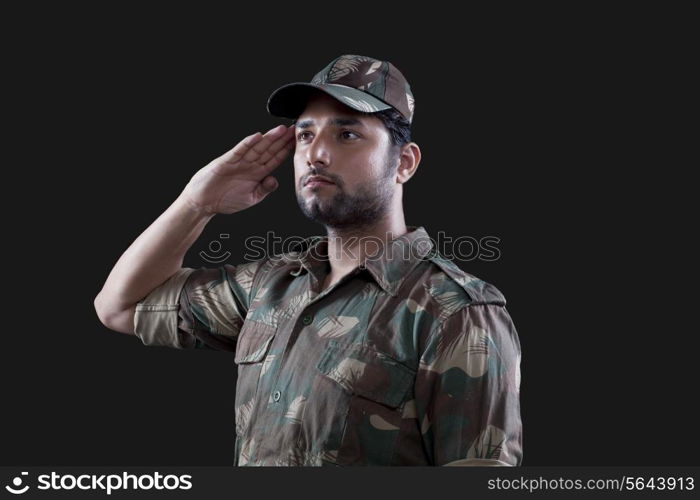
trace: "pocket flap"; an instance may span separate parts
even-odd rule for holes
[[[352,343],[342,343],[335,340],[329,340],[327,347],[317,366],[318,370],[339,384],[346,390],[390,407],[395,408],[401,404],[412,386],[415,372],[386,354],[376,350],[366,344]]]
[[[238,364],[259,362],[263,360],[276,333],[276,327],[258,321],[250,320],[246,320],[241,329],[237,342],[234,362]]]

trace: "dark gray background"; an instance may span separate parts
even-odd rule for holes
[[[0,366],[4,386],[0,464],[54,465],[225,465],[233,463],[235,367],[232,354],[144,347],[137,338],[110,331],[99,322],[91,303],[121,253],[173,201],[195,171],[254,131],[264,131],[282,122],[267,115],[264,104],[274,88],[292,81],[306,81],[338,54],[355,53],[392,61],[408,78],[417,101],[413,134],[423,153],[422,165],[404,192],[407,223],[454,236],[499,236],[501,257],[497,262],[459,262],[460,267],[496,285],[505,294],[522,343],[522,412],[524,427],[524,465],[678,465],[696,462],[698,413],[691,405],[696,378],[695,323],[688,320],[695,295],[686,290],[696,277],[691,250],[691,186],[682,173],[689,163],[665,139],[684,114],[668,103],[678,96],[661,89],[672,71],[683,71],[672,56],[655,48],[662,38],[654,29],[631,30],[629,16],[574,25],[566,15],[552,23],[532,12],[532,23],[520,23],[521,12],[504,12],[487,19],[438,11],[384,17],[355,8],[325,18],[307,3],[286,14],[269,7],[264,14],[175,11],[42,11],[5,18],[20,28],[6,35],[6,106],[12,133],[6,135],[5,220],[5,323]],[[274,231],[282,235],[316,235],[323,229],[305,220],[295,204],[291,158],[276,172],[281,188],[261,204],[241,214],[215,217],[187,256],[185,266],[206,265],[197,254],[224,231],[234,236],[224,244],[232,264],[242,262],[242,238]],[[675,32],[670,43],[683,46],[683,32]],[[672,140],[681,143],[686,133],[680,127]]]

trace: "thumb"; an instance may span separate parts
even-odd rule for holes
[[[271,176],[266,176],[258,185],[256,188],[256,193],[260,201],[270,193],[274,191],[278,188],[279,184],[275,177]]]

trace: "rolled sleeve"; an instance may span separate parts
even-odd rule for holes
[[[192,268],[182,268],[162,284],[156,288],[140,302],[136,304],[134,319],[134,333],[145,345],[166,346],[178,348],[189,348],[193,347],[192,339],[178,329],[180,304],[180,298],[186,281],[195,270]]]
[[[182,268],[136,305],[134,320],[135,333],[145,345],[163,346],[185,349],[200,348],[235,352],[237,338],[249,306],[251,291],[256,273],[262,262],[257,261],[236,266],[226,265],[216,268]]]
[[[434,466],[519,466],[522,461],[522,427],[519,396],[521,351],[518,336],[512,321],[504,306],[495,304],[480,304],[466,307],[437,326],[428,340],[420,362],[415,385],[417,415],[421,424],[421,436]]]

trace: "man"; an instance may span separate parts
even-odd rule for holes
[[[252,135],[196,173],[175,202],[123,253],[94,302],[99,318],[110,329],[137,335],[145,345],[215,349],[234,352],[237,366],[235,465],[521,465],[522,439],[519,399],[520,343],[502,294],[493,286],[466,273],[436,252],[424,228],[405,225],[402,203],[403,186],[415,173],[422,155],[417,144],[409,141],[414,102],[408,82],[391,63],[363,56],[343,55],[332,61],[308,83],[295,83],[278,88],[267,101],[270,114],[296,119],[295,124]],[[293,151],[296,193],[302,213],[325,226],[327,236],[308,238],[293,251],[254,262],[210,268],[182,268],[183,257],[214,214],[232,214],[257,204],[278,187],[271,174]]]

